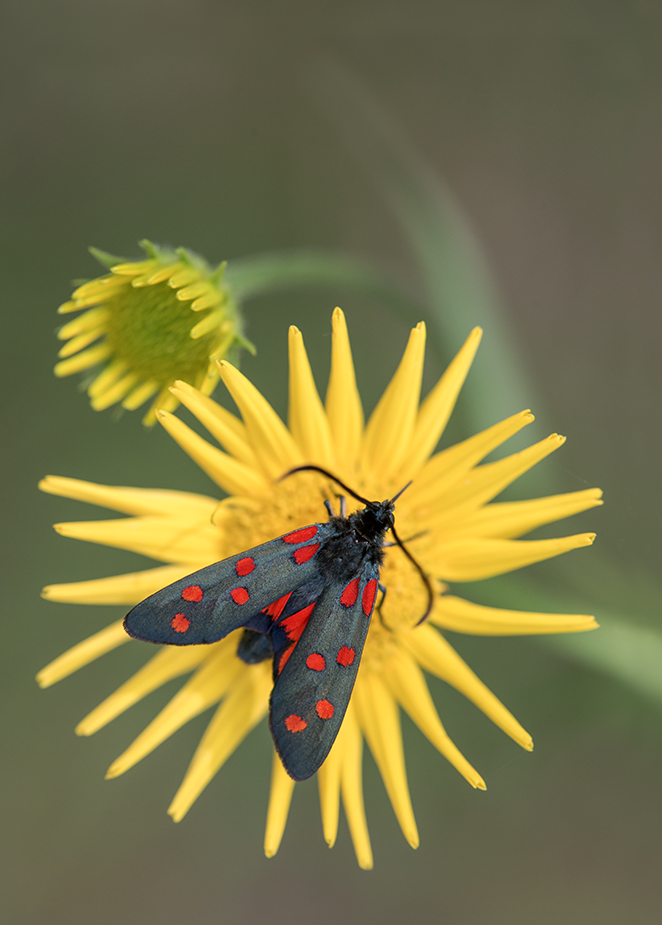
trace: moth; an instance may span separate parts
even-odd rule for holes
[[[394,505],[403,490],[392,498],[377,503],[361,497],[325,469],[311,465],[294,468],[282,478],[304,471],[320,472],[365,506],[346,517],[345,496],[340,496],[340,515],[336,515],[329,501],[325,502],[330,517],[327,522],[308,525],[196,571],[148,597],[129,612],[123,623],[128,635],[147,642],[175,645],[211,644],[244,627],[236,655],[249,665],[273,658],[273,686],[269,709],[269,724],[275,747],[288,774],[297,781],[311,777],[325,760],[340,729],[352,693],[378,592],[386,593],[379,581],[387,531],[417,569],[428,591],[428,607],[420,622],[430,614],[433,597],[431,581],[398,536],[394,524]]]

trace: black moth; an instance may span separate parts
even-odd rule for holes
[[[306,780],[323,764],[337,735],[350,700],[377,595],[386,534],[390,529],[396,542],[418,570],[428,590],[428,607],[420,622],[426,618],[433,604],[430,580],[400,540],[394,528],[394,503],[401,493],[389,500],[374,502],[362,498],[327,471],[316,466],[300,466],[285,475],[307,470],[320,472],[366,506],[346,517],[343,497],[340,516],[335,515],[329,501],[325,502],[330,515],[328,522],[309,525],[204,568],[155,593],[132,609],[123,622],[128,635],[147,642],[175,645],[197,645],[217,642],[238,628],[245,628],[236,654],[249,665],[273,657],[273,679],[269,723],[275,746],[288,774],[296,780]]]

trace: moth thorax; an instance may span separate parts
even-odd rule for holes
[[[384,534],[393,524],[392,507],[388,501],[380,504],[368,507],[354,515],[356,526],[359,531],[366,539],[373,540],[377,540],[382,538]]]

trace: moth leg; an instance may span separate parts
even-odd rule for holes
[[[346,519],[347,513],[347,509],[346,498],[343,494],[339,496],[340,508],[340,516]]]
[[[330,518],[333,518],[335,515],[335,513],[331,503],[328,499],[324,499],[324,505],[326,508]]]
[[[381,625],[387,630],[390,631],[390,629],[386,623],[385,623],[381,609],[385,600],[387,590],[385,586],[380,582],[378,584],[378,589],[382,595],[380,600],[378,604],[376,604],[375,609],[377,611]]]
[[[427,534],[428,531],[422,531],[401,541],[404,543],[407,543],[417,539]],[[398,545],[397,543],[393,542],[386,542],[382,545],[385,547],[392,547]]]

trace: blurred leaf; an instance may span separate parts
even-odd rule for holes
[[[662,634],[651,629],[635,625],[623,618],[612,614],[605,614],[599,631],[569,636],[546,637],[545,641],[548,645],[574,660],[613,676],[628,684],[634,689],[662,703]]]
[[[347,290],[365,295],[384,305],[390,306],[413,323],[419,322],[425,310],[391,278],[377,268],[360,259],[346,255],[319,250],[288,250],[234,260],[229,263],[225,272],[225,280],[231,287],[236,298],[241,302],[259,295],[295,288],[331,287],[336,292]]]

